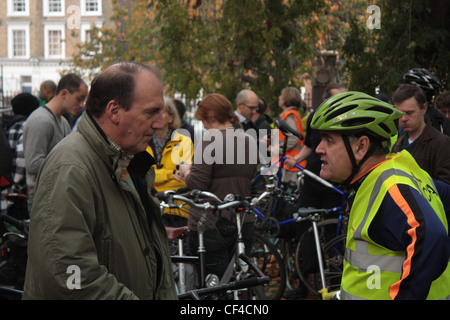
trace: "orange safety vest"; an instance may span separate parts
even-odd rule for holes
[[[296,128],[293,128],[297,131],[303,135],[304,135],[302,121],[301,117],[298,111],[294,109],[289,109],[287,110],[282,115],[281,120],[285,121],[285,120],[289,115],[293,115],[296,123]],[[294,157],[299,153],[302,148],[304,144],[303,140],[298,139],[297,144],[291,149],[287,151],[286,152],[286,156]],[[282,146],[285,139],[285,135],[280,131],[279,133],[279,137],[280,145]],[[282,167],[286,170],[291,171],[299,171],[299,169],[295,167],[291,169],[286,167],[285,165]],[[307,166],[306,165],[306,160],[303,160],[299,165],[303,167]]]

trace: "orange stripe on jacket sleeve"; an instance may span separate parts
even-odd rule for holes
[[[407,217],[407,223],[412,227],[407,231],[412,240],[410,245],[407,248],[407,255],[406,259],[403,264],[403,268],[402,277],[399,281],[395,283],[390,287],[389,292],[391,299],[394,299],[397,295],[399,291],[402,280],[406,278],[410,274],[411,268],[411,262],[417,240],[416,228],[420,226],[414,215],[409,205],[401,194],[399,190],[397,185],[395,185],[389,189],[389,193],[395,202],[401,209]]]

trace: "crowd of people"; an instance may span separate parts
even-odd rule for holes
[[[341,292],[343,299],[445,299],[450,297],[450,283],[448,222],[450,209],[450,96],[447,91],[440,93],[440,81],[426,69],[413,69],[405,73],[405,80],[392,95],[371,95],[352,91],[339,84],[331,84],[324,90],[323,103],[315,109],[306,109],[299,90],[291,85],[280,91],[278,105],[282,111],[276,118],[269,117],[266,100],[250,89],[244,89],[237,94],[234,104],[222,94],[209,93],[195,107],[195,118],[203,123],[205,132],[197,137],[184,116],[186,108],[183,102],[164,95],[162,74],[156,67],[134,62],[121,62],[106,68],[88,85],[76,74],[67,74],[56,84],[46,81],[41,85],[39,98],[23,93],[12,99],[13,117],[3,120],[4,140],[11,158],[8,172],[2,172],[2,212],[7,212],[6,191],[27,194],[30,228],[23,298],[28,299],[177,299],[165,226],[190,226],[188,245],[191,254],[196,254],[198,246],[198,212],[182,215],[177,211],[161,210],[155,193],[184,187],[209,191],[221,198],[230,193],[250,196],[259,165],[254,159],[256,141],[267,141],[267,153],[277,155],[281,146],[286,145],[286,159],[283,169],[283,182],[288,183],[297,180],[297,163],[348,191],[350,216]],[[221,229],[219,224],[234,222],[229,212],[214,212],[206,210],[207,222],[204,235],[207,258],[207,273],[223,274],[236,236]],[[338,205],[342,197],[305,176],[298,203],[303,207],[330,208]],[[304,140],[280,133],[274,142],[274,119],[280,119],[304,136]],[[246,214],[243,226],[243,236],[247,249],[251,248],[256,218]],[[381,278],[377,291],[367,286],[371,273],[366,270],[373,265],[379,266]],[[67,280],[74,265],[79,271],[79,287],[67,286]],[[297,288],[287,293],[286,298],[301,298],[305,296],[305,288]],[[211,159],[196,160],[196,154],[206,155],[214,149]],[[0,281],[11,271],[3,267],[0,271]]]

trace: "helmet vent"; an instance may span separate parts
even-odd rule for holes
[[[387,127],[389,126],[387,126],[383,123],[379,123],[378,126],[388,134],[391,135],[391,130]]]
[[[375,119],[371,117],[357,117],[359,118],[354,118],[347,120],[343,121],[341,124],[342,127],[352,127],[363,126],[372,123]]]
[[[387,108],[383,106],[374,106],[367,109],[367,110],[371,111],[375,111],[390,115],[391,114],[393,113],[393,110],[389,108]]]
[[[358,107],[357,105],[347,105],[349,106],[342,107],[337,110],[332,111],[329,115],[326,116],[326,121],[329,121],[344,114],[345,113]],[[330,111],[332,110],[334,109],[330,109]]]
[[[351,96],[350,94],[346,94],[342,93],[343,96],[339,98],[334,101],[333,102],[330,106],[330,108],[326,111],[325,116],[327,112],[330,112],[334,109],[338,107],[340,105],[340,101],[347,98],[347,97]]]

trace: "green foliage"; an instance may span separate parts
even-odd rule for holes
[[[91,35],[92,42],[80,46],[80,54],[74,57],[74,69],[92,70],[91,75],[108,65],[118,61],[131,60],[155,63],[164,70],[167,93],[182,92],[188,98],[197,98],[200,93],[220,92],[233,101],[237,93],[244,88],[250,88],[263,97],[272,105],[277,106],[277,100],[282,88],[289,85],[302,85],[299,75],[310,71],[311,61],[317,52],[314,43],[318,38],[319,24],[305,23],[313,12],[325,8],[324,1],[292,0],[272,0],[181,1],[115,0],[113,21],[115,28],[103,28],[98,36],[99,29]]]
[[[370,30],[366,27],[366,20],[353,21],[343,51],[343,56],[346,62],[346,70],[350,77],[350,88],[373,94],[377,86],[381,92],[391,95],[403,80],[403,74],[411,68],[426,68],[435,73],[445,85],[448,81],[450,66],[450,25],[447,14],[450,4],[445,1],[407,1],[381,0],[376,3],[380,7],[381,15],[381,28]]]
[[[91,42],[80,45],[80,54],[73,56],[73,68],[77,71],[87,71],[90,78],[105,67],[115,62],[129,60],[156,64],[164,71],[166,94],[181,93],[188,99],[198,99],[200,95],[215,92],[223,94],[233,102],[238,92],[244,88],[250,88],[267,101],[274,116],[279,114],[278,97],[282,89],[287,86],[302,87],[304,78],[310,78],[318,56],[325,50],[341,51],[345,33],[350,30],[350,21],[356,16],[362,14],[367,1],[359,0],[215,0],[113,0],[114,5],[113,26],[91,32]],[[374,32],[369,33],[355,23],[352,28],[353,36],[346,41],[350,50],[348,68],[354,78],[365,88],[370,88],[380,79],[358,73],[363,68],[378,69],[379,64],[373,55],[374,49],[367,50],[367,40],[373,47],[376,41],[371,38]],[[357,51],[352,50],[352,44],[359,47]],[[442,39],[437,34],[434,41]]]

